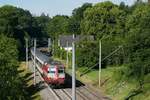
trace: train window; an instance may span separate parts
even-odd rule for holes
[[[51,70],[49,71],[47,72],[49,73],[54,73],[56,72]]]
[[[59,69],[58,72],[59,73],[64,73],[64,70],[63,69]]]
[[[48,73],[55,73],[56,71],[57,70],[53,67],[54,68],[49,68],[48,71]]]

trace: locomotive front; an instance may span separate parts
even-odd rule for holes
[[[63,65],[57,64],[47,64],[42,67],[42,68],[44,76],[45,81],[50,84],[57,85],[59,85],[64,84],[65,80],[65,69]]]

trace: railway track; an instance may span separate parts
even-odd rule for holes
[[[101,100],[101,98],[94,95],[93,94],[91,91],[88,91],[84,88],[83,87],[85,86],[77,88],[77,92],[78,92],[84,96],[85,98],[86,96],[86,100],[94,100],[92,99],[97,100]]]
[[[36,73],[39,77],[44,83],[43,83],[47,88],[49,91],[50,96],[52,93],[53,97],[53,98],[50,99],[57,100],[71,100],[71,95],[70,97],[67,93],[66,95],[66,91],[65,93],[63,89],[53,89],[46,83],[41,75],[37,70]],[[36,66],[38,66],[37,63]],[[48,100],[49,100],[49,99],[48,98]]]
[[[52,88],[46,83],[41,75],[37,70],[36,73],[36,77],[39,77],[41,81],[42,81],[44,86],[48,89],[48,91],[47,95],[51,95],[45,100],[71,100],[72,96],[72,89],[70,88],[64,88],[56,89]],[[76,87],[76,99],[79,100],[105,100],[107,99],[103,99],[95,93],[90,89],[88,87],[84,86],[78,86],[80,87]],[[38,66],[37,63],[36,66]],[[49,99],[50,98],[52,99]]]
[[[49,90],[49,94],[53,94],[54,98],[51,99],[57,100],[61,100],[60,97],[55,93],[57,92],[54,92],[52,88],[49,87],[49,86],[44,80],[38,71],[37,72],[37,73],[40,78],[44,83],[44,84],[47,88]]]
[[[66,91],[65,93],[63,89],[53,89],[53,90],[57,95],[60,99],[61,100],[71,100],[71,96],[67,94],[66,95]]]
[[[98,99],[102,97],[101,95],[96,93],[97,92],[93,92],[91,88],[87,86],[81,87],[86,90],[85,91],[91,92],[89,93],[91,94],[97,98],[98,98]],[[88,88],[87,89],[87,87],[88,87]]]
[[[45,98],[44,96],[42,100],[71,100],[72,98],[72,89],[71,85],[72,83],[71,79],[72,81],[71,75],[66,74],[69,76],[67,77],[66,78],[67,81],[66,84],[64,84],[63,88],[55,89],[56,88],[51,88],[51,86],[48,86],[50,85],[46,83],[41,75],[41,71],[39,71],[40,67],[40,66],[37,62],[36,64],[36,70],[37,68],[36,75],[36,79],[38,76],[38,82],[39,84],[42,80],[43,83],[42,83],[46,88],[42,95],[43,96],[44,94]],[[98,93],[94,93],[97,91],[92,90],[86,86],[86,85],[82,83],[77,80],[76,85],[76,100],[107,100],[109,99],[104,99],[100,94],[100,93],[96,92]],[[30,67],[30,68],[33,72],[33,63]],[[31,56],[31,58],[33,62],[33,58]]]

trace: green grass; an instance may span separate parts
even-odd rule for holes
[[[124,100],[131,92],[132,91],[137,89],[138,87],[138,83],[135,79],[129,80],[125,78],[121,78],[117,75],[120,75],[119,72],[120,69],[124,67],[122,66],[120,67],[108,67],[104,69],[102,69],[101,74],[101,85],[102,85],[101,87],[102,91],[114,100]],[[99,71],[97,70],[93,70],[85,75],[81,77],[80,78],[80,74],[87,68],[82,67],[80,68],[78,68],[77,73],[77,78],[82,81],[85,82],[89,83],[98,88],[98,79]],[[144,87],[144,92],[139,94],[134,97],[133,96],[133,100],[150,100],[150,84],[145,84]]]
[[[39,90],[35,87],[33,85],[32,73],[26,68],[25,63],[26,62],[21,62],[19,67],[18,70],[20,73],[19,74],[22,79],[23,82],[24,80],[24,86],[25,90],[29,93],[27,93],[31,100],[41,100],[40,93],[39,95]]]
[[[149,74],[145,76],[145,83],[143,87],[143,93],[140,94],[133,98],[136,100],[150,100],[150,74]]]
[[[134,79],[127,80],[129,79],[120,77],[120,69],[125,68],[122,66],[110,66],[102,70],[101,73],[101,85],[102,85],[100,89],[111,98],[114,100],[125,100],[125,98],[131,94],[133,90],[135,90],[139,87],[138,82]],[[80,74],[87,68],[83,67],[80,67],[82,68],[77,68],[76,74],[78,79],[83,82],[86,83],[91,84],[97,88],[99,88],[98,84],[99,72],[98,70],[93,70],[86,74],[81,77],[80,78]],[[143,88],[143,92],[133,97],[132,100],[150,100],[150,82],[149,84],[148,82],[147,84],[144,84]],[[147,76],[145,80],[149,80],[149,83],[150,81],[150,75],[147,75]],[[70,73],[71,71],[71,67],[70,67],[65,70]],[[63,62],[65,62],[64,60]]]

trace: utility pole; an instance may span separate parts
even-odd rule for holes
[[[51,40],[51,38],[48,38],[48,52],[50,52]]]
[[[72,48],[72,100],[76,100],[76,81],[75,78],[76,80],[75,71],[75,45],[74,41],[75,43],[74,39],[74,35],[73,33],[73,37]]]
[[[35,75],[36,65],[36,39],[34,39],[34,87],[36,84],[36,80],[35,76],[37,75]]]
[[[29,39],[25,38],[26,42],[26,70],[28,67],[28,40]]]
[[[54,56],[55,44],[54,39],[53,41],[53,45],[52,52],[53,56]]]
[[[99,40],[99,88],[101,84],[101,40]]]
[[[68,48],[68,40],[67,43],[67,56],[66,65],[68,68],[69,63],[68,65],[69,61],[68,52],[69,49]]]

